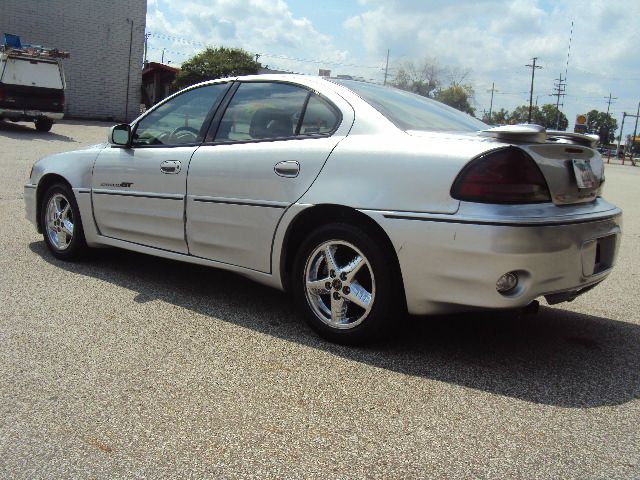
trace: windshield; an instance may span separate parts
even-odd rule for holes
[[[389,87],[351,80],[331,79],[332,82],[345,86],[357,94],[402,130],[458,131],[473,132],[489,128],[489,126],[471,116],[439,102],[416,94]]]

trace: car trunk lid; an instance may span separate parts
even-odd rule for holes
[[[583,203],[592,201],[601,194],[601,190],[604,179],[604,166],[601,156],[594,148],[597,144],[599,138],[595,135],[586,135],[568,132],[554,131],[548,131],[538,125],[508,125],[489,129],[479,133],[483,136],[493,137],[503,142],[507,142],[527,152],[537,164],[546,180],[554,203],[560,205]]]

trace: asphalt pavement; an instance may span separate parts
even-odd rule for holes
[[[640,167],[608,165],[604,196],[624,209],[624,235],[617,267],[606,282],[573,302],[550,307],[543,305],[537,316],[483,314],[410,319],[402,330],[382,343],[368,348],[341,347],[322,341],[301,322],[288,296],[229,273],[113,249],[98,250],[87,262],[65,264],[49,255],[41,237],[24,217],[23,188],[33,162],[44,155],[105,141],[108,123],[67,121],[54,125],[52,133],[37,133],[30,124],[0,123],[0,247],[0,479],[63,478],[504,478],[621,479],[640,478]]]

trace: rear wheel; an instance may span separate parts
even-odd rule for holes
[[[323,337],[333,342],[349,344],[360,344],[377,338],[389,327],[395,291],[393,274],[383,250],[371,236],[363,230],[347,224],[332,224],[317,229],[306,239],[298,252],[294,266],[292,287],[297,302],[311,328]]]
[[[35,120],[35,127],[37,131],[44,132],[48,132],[52,129],[53,122],[50,118],[42,117]]]
[[[45,242],[48,248],[55,257],[65,260],[75,260],[82,256],[87,250],[80,214],[73,193],[67,185],[57,184],[52,186],[45,192],[41,207],[41,225]]]

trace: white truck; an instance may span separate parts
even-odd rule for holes
[[[63,119],[64,113],[65,91],[66,86],[63,67],[61,59],[70,57],[68,53],[55,49],[44,48],[40,46],[22,45],[18,36],[5,34],[0,49],[0,120],[21,121],[33,121],[37,130],[43,132],[49,131],[55,120]]]

